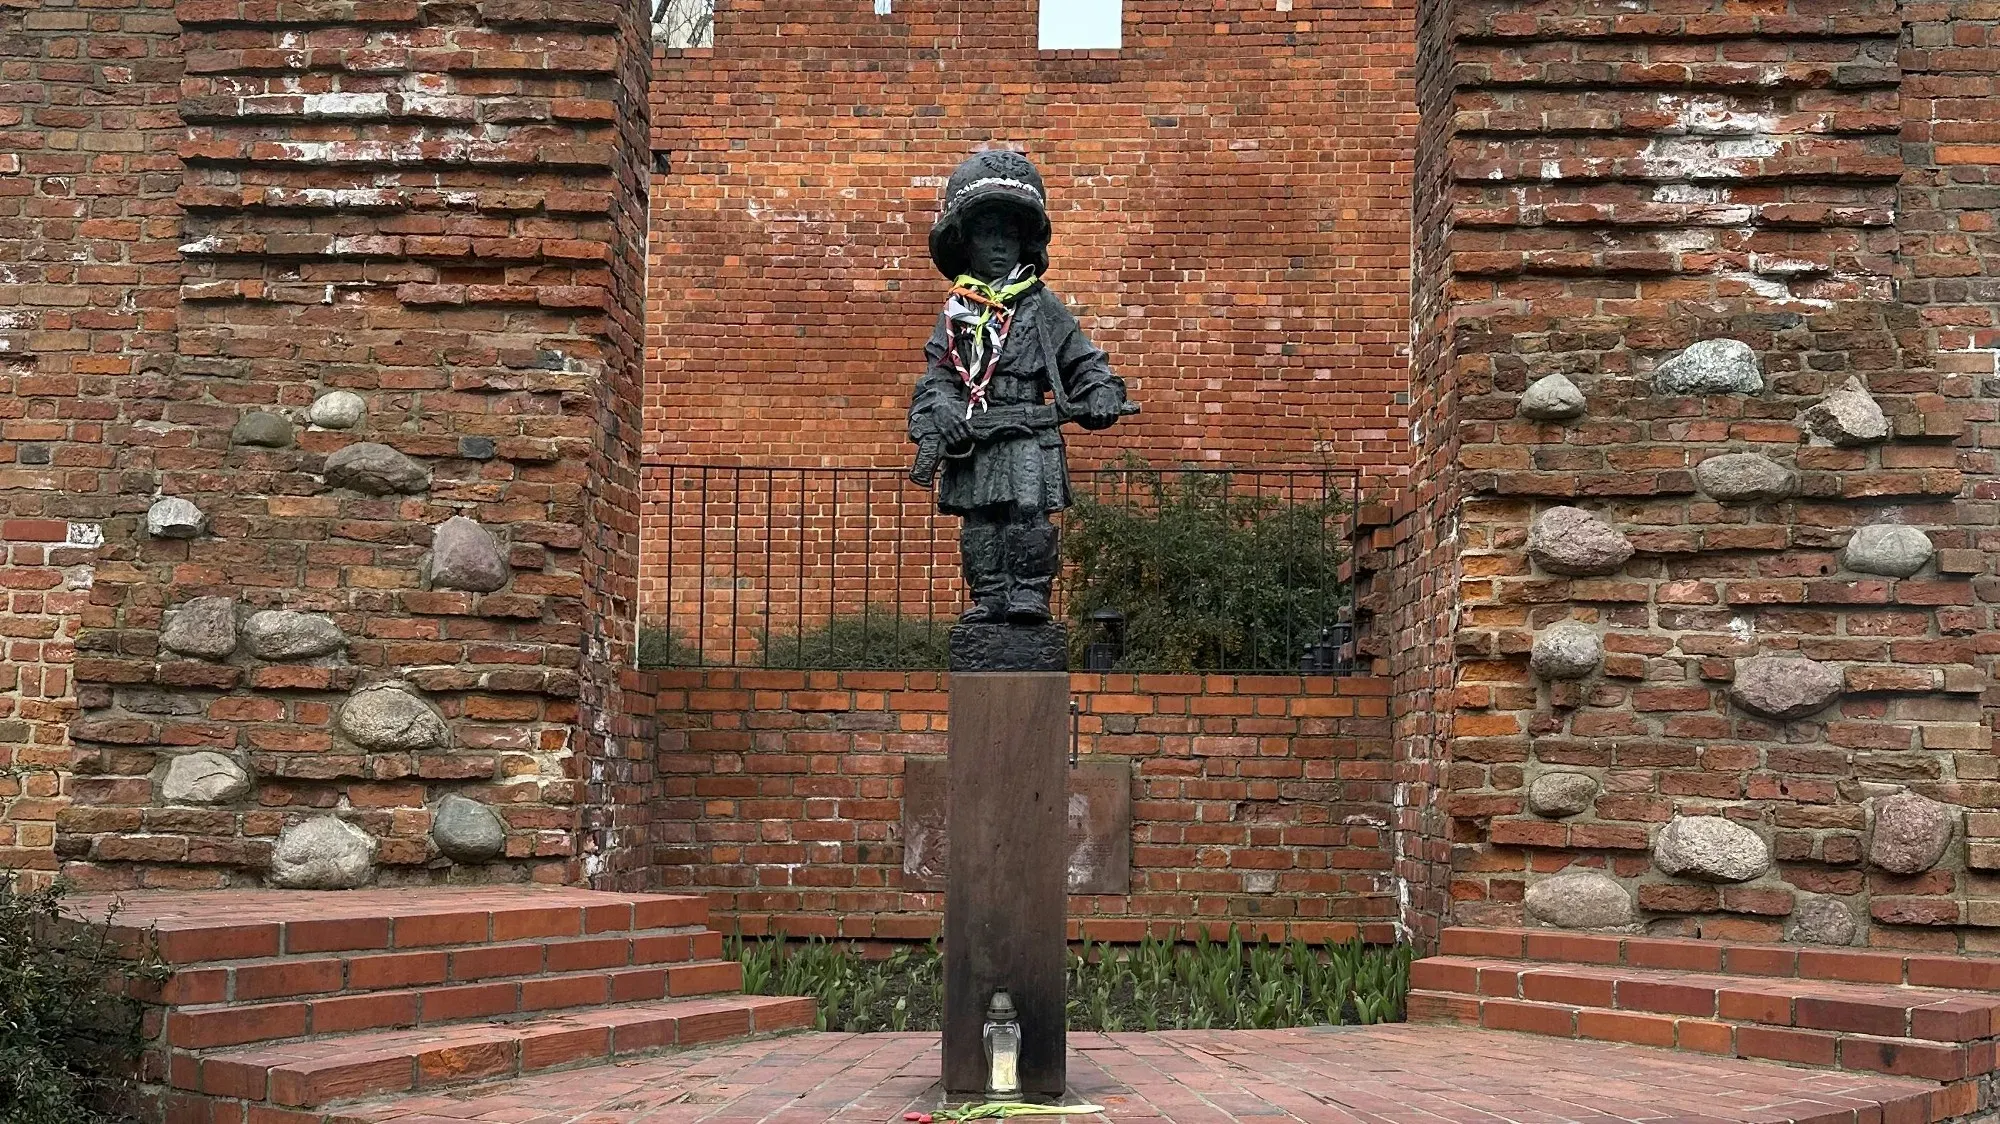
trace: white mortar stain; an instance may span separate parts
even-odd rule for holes
[[[1710,139],[1706,137],[1662,136],[1651,139],[1639,157],[1643,170],[1650,175],[1669,178],[1731,179],[1743,177],[1734,162],[1777,156],[1785,143],[1777,137],[1765,135]]]
[[[301,113],[308,117],[340,117],[355,116],[378,117],[388,114],[388,95],[383,93],[321,93],[304,95],[301,99]]]

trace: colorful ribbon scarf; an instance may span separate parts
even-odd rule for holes
[[[966,418],[987,408],[987,393],[1015,314],[1015,302],[1038,282],[1038,278],[1030,265],[1022,264],[996,285],[966,273],[958,276],[944,312],[953,329],[948,355],[968,395]]]

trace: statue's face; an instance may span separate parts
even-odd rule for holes
[[[1013,215],[1000,208],[989,207],[970,216],[966,231],[970,273],[990,283],[1007,277],[1021,261],[1021,236],[1019,226]]]

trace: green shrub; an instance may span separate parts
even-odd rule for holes
[[[1348,597],[1339,572],[1344,553],[1343,501],[1336,495],[1300,500],[1236,485],[1228,474],[1133,469],[1123,475],[1117,491],[1094,495],[1082,488],[1065,520],[1066,590],[1076,656],[1090,639],[1090,614],[1101,608],[1115,609],[1126,617],[1123,668],[1164,671],[1239,670],[1297,671],[1303,652],[1335,618]]]
[[[677,666],[688,666],[698,662],[698,653],[682,639],[666,627],[658,625],[641,625],[638,631],[635,657],[640,669],[656,669]]]
[[[950,620],[898,613],[894,607],[874,605],[859,613],[836,616],[820,626],[801,631],[771,633],[759,661],[770,668],[804,668],[830,670],[928,670],[948,667]]]
[[[63,922],[59,907],[64,890],[24,891],[11,879],[0,880],[0,1124],[103,1124],[123,1118],[116,1109],[141,1047],[141,1008],[128,993],[164,979],[165,973],[156,956],[125,957],[101,927]]]
[[[1241,1029],[1392,1022],[1403,1019],[1411,952],[1408,946],[1370,946],[1357,940],[1316,948],[1302,941],[1246,946],[1238,933],[1219,943],[1203,935],[1193,944],[1150,938],[1136,946],[1089,945],[1069,953],[1067,1024],[1073,1030]],[[925,949],[901,948],[884,960],[866,960],[851,947],[817,939],[793,946],[780,937],[751,942],[732,939],[729,954],[743,962],[745,993],[812,996],[819,1001],[818,1028],[848,1031],[936,1031],[942,1017],[942,964],[935,942]]]

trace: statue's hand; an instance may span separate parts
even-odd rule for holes
[[[1120,399],[1116,391],[1108,387],[1091,392],[1084,401],[1082,410],[1077,417],[1078,423],[1087,430],[1100,430],[1108,428],[1117,421],[1120,415]]]
[[[949,407],[932,411],[934,429],[947,451],[958,452],[971,446],[974,442],[974,436],[966,419]]]

